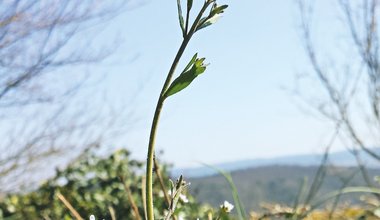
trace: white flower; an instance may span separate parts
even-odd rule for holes
[[[180,198],[182,202],[187,203],[189,202],[188,197],[187,199],[186,195],[182,194],[180,194],[179,198]]]
[[[225,202],[221,205],[220,206],[220,207],[223,211],[227,213],[231,212],[231,211],[234,207],[234,205],[233,205],[227,201],[223,201]]]
[[[94,215],[90,215],[89,219],[92,220],[96,220],[95,216]],[[103,220],[104,220],[104,219],[103,218]]]

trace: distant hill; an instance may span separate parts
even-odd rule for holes
[[[296,198],[305,177],[307,179],[309,188],[318,167],[316,166],[272,165],[270,166],[263,166],[237,171],[231,173],[233,179],[238,189],[242,202],[247,210],[259,210],[260,204],[268,202],[292,205]],[[210,176],[188,179],[191,183],[189,190],[192,195],[199,201],[203,203],[208,203],[214,206],[221,204],[224,200],[233,201],[231,191],[225,179],[219,175]],[[364,186],[365,184],[360,173],[356,167],[329,167],[325,180],[322,185],[319,195],[339,189],[342,185],[342,181],[346,179],[354,173],[356,174],[347,186]],[[341,200],[346,200],[352,202],[358,202],[358,195],[343,196]],[[380,175],[380,169],[369,169],[368,171],[371,178],[376,175]],[[306,165],[306,160],[302,162]]]
[[[297,155],[287,156],[265,159],[258,159],[244,160],[224,163],[213,165],[219,168],[226,171],[233,171],[264,166],[282,165],[295,166],[318,166],[323,158],[323,154],[305,154],[303,155]],[[201,166],[199,167],[193,168],[173,169],[171,172],[172,176],[176,176],[183,175],[188,178],[201,177],[212,175],[217,173],[213,170],[205,166]],[[346,151],[341,151],[329,154],[329,162],[337,166],[348,167],[352,167],[357,166],[354,156],[350,153]],[[365,163],[366,167],[376,168],[380,168],[380,162],[377,161],[370,157],[366,154],[362,152],[362,158]],[[373,151],[380,154],[380,148],[372,148]]]

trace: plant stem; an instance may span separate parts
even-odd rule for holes
[[[150,135],[148,149],[147,163],[146,176],[146,186],[147,192],[146,190],[147,196],[146,194],[147,202],[147,214],[148,220],[154,220],[154,216],[153,209],[154,211],[153,202],[153,182],[152,178],[153,172],[153,165],[154,149],[156,132],[158,123],[164,100],[163,95],[169,85],[171,79],[179,60],[183,53],[186,46],[189,41],[186,37],[181,45],[181,46],[176,56],[171,68],[169,72],[163,88],[157,103],[155,112],[152,124]]]
[[[154,155],[154,171],[156,174],[158,178],[161,188],[162,192],[163,190],[164,197],[166,201],[168,206],[170,205],[170,197],[169,197],[167,189],[166,189],[162,175],[157,161]]]
[[[83,219],[78,212],[70,203],[60,192],[57,192],[57,196],[60,201],[67,207],[74,217],[78,220],[83,220]]]
[[[153,190],[153,178],[154,152],[155,140],[157,128],[161,112],[165,98],[164,95],[169,86],[174,73],[179,61],[183,54],[192,36],[195,32],[199,22],[205,10],[206,10],[210,3],[208,0],[204,4],[196,18],[190,30],[185,36],[171,66],[162,89],[159,96],[156,107],[152,123],[148,147],[147,163],[146,172],[146,196],[147,216],[148,220],[154,220]]]
[[[127,184],[124,177],[123,176],[119,176],[119,178],[124,187],[125,190],[127,194],[127,197],[129,201],[133,212],[134,212],[135,218],[137,220],[141,220],[141,216],[140,216],[138,208],[133,198],[130,188]]]
[[[156,174],[159,181],[160,186],[162,191],[164,195],[164,197],[168,207],[170,206],[171,200],[168,194],[168,192],[165,186],[163,178],[161,173],[160,170],[158,163],[156,159],[156,157],[154,154],[154,171]],[[176,220],[176,218],[173,214],[171,219]]]

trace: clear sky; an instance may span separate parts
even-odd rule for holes
[[[185,54],[179,68],[180,70],[196,51],[210,63],[205,73],[199,77],[185,90],[167,100],[162,115],[157,136],[156,149],[164,151],[164,160],[173,163],[178,167],[198,166],[199,162],[214,163],[238,160],[296,154],[321,152],[334,131],[332,126],[328,121],[311,115],[301,109],[296,97],[288,91],[294,88],[295,77],[297,73],[307,70],[308,64],[301,42],[298,26],[300,21],[297,6],[294,0],[247,0],[231,1],[223,0],[219,3],[230,4],[225,14],[216,24],[195,34]],[[120,36],[122,43],[108,65],[98,69],[109,73],[105,81],[108,95],[115,101],[128,103],[133,98],[133,104],[127,106],[134,114],[137,120],[131,125],[131,129],[119,138],[118,144],[131,150],[133,157],[144,159],[147,151],[149,130],[157,98],[167,72],[181,41],[181,35],[177,17],[176,0],[157,1],[146,0],[143,4],[132,8],[116,19],[104,32]],[[326,4],[322,0],[320,22],[325,22],[336,18]],[[331,21],[326,28],[331,30],[335,28]],[[108,34],[102,36],[106,39]]]

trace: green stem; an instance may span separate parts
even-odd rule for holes
[[[163,106],[164,99],[163,95],[167,88],[169,84],[175,69],[178,63],[179,59],[182,55],[186,46],[189,41],[188,40],[184,40],[177,54],[169,73],[164,85],[157,103],[155,112],[152,124],[151,129],[148,148],[147,165],[146,174],[147,204],[147,210],[148,220],[154,220],[153,209],[154,209],[153,204],[153,179],[152,181],[153,171],[154,148],[155,142],[156,132],[159,121],[160,114]]]
[[[172,64],[167,76],[159,97],[157,103],[155,111],[151,128],[149,141],[148,148],[147,162],[146,175],[146,198],[147,216],[148,220],[154,220],[153,190],[153,178],[154,150],[156,133],[163,104],[165,99],[164,94],[168,88],[170,84],[172,78],[179,61],[183,54],[192,36],[195,32],[199,22],[203,14],[211,2],[207,1],[204,4],[187,35],[185,36]]]

